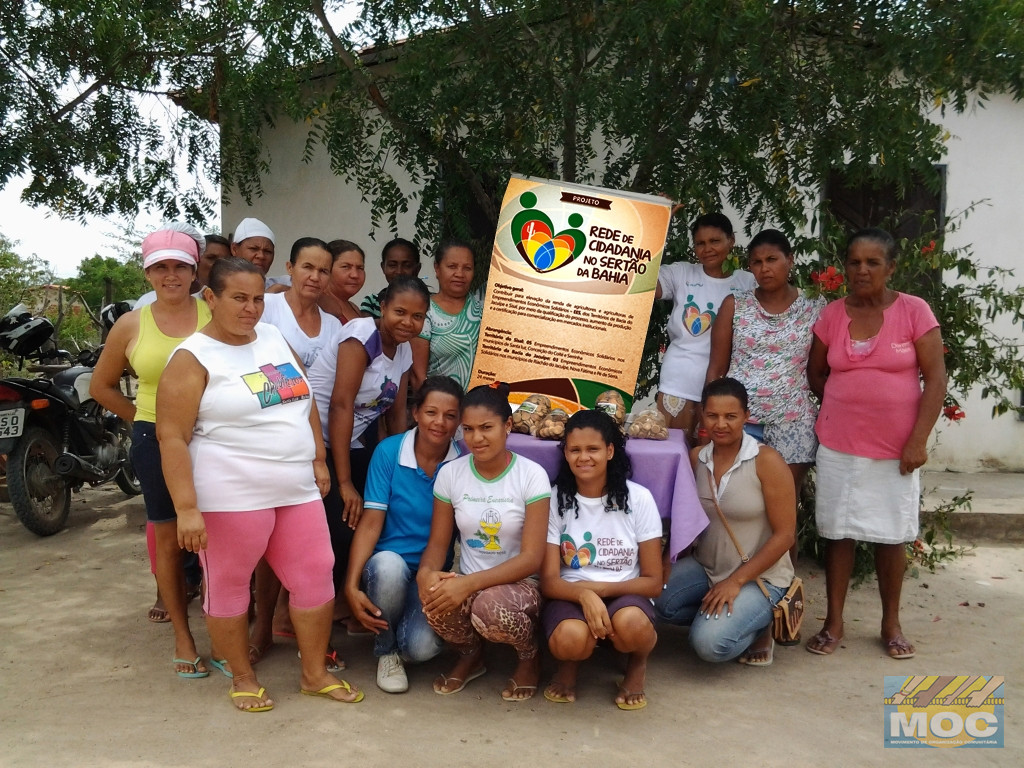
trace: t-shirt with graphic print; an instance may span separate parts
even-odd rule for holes
[[[662,290],[662,299],[674,301],[667,327],[670,342],[664,354],[658,390],[664,394],[699,402],[710,357],[711,329],[721,305],[726,296],[742,290],[752,290],[757,286],[753,276],[747,271],[737,270],[727,277],[713,278],[707,275],[699,263],[679,262],[661,267],[658,280]]]
[[[455,522],[460,538],[460,573],[469,574],[492,568],[520,554],[526,507],[535,501],[548,499],[551,493],[550,482],[544,469],[537,463],[513,453],[510,463],[503,473],[492,480],[483,479],[476,471],[471,453],[444,465],[438,472],[434,487],[434,497],[451,504],[455,512]]]
[[[662,537],[662,521],[652,494],[646,488],[631,481],[627,481],[629,514],[620,509],[606,510],[607,497],[594,498],[577,495],[578,513],[570,508],[559,513],[557,487],[552,487],[548,525],[547,544],[559,546],[561,562],[560,578],[568,582],[620,582],[640,577],[639,543]]]
[[[280,331],[272,325],[257,323],[255,341],[241,345],[229,345],[198,332],[178,345],[172,357],[184,350],[192,354],[207,373],[207,383],[201,399],[189,449],[199,510],[206,512],[245,511],[304,503],[320,499],[312,467],[316,444],[308,422],[311,406],[309,385]]]
[[[357,339],[363,346],[369,360],[354,401],[353,429],[350,448],[363,448],[361,437],[366,428],[393,405],[397,396],[402,375],[412,366],[412,355],[409,343],[403,342],[397,346],[394,358],[388,358],[383,351],[381,338],[373,318],[356,318],[342,325],[333,343],[326,345],[309,370],[308,375],[319,414],[325,442],[329,445],[328,418],[331,397],[337,372],[337,346],[350,339]]]

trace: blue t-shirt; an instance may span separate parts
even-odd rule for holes
[[[398,553],[412,570],[418,569],[420,559],[429,539],[433,509],[433,487],[435,477],[428,476],[417,464],[414,449],[416,428],[405,433],[386,438],[376,448],[370,462],[364,493],[364,508],[384,511],[387,516],[373,553],[388,551]],[[442,464],[458,457],[461,451],[453,441]]]

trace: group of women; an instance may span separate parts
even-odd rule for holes
[[[675,300],[658,404],[670,421],[700,440],[690,457],[709,527],[691,549],[662,554],[662,520],[649,491],[634,483],[622,433],[605,413],[581,410],[568,420],[555,485],[539,465],[507,449],[512,413],[503,384],[466,391],[482,309],[473,292],[473,253],[465,243],[443,243],[434,261],[440,291],[432,296],[418,276],[419,254],[408,241],[391,241],[381,258],[390,282],[367,317],[350,299],[363,286],[365,256],[353,242],[300,238],[292,247],[287,268],[292,284],[281,294],[266,294],[261,270],[241,258],[222,258],[213,265],[200,301],[188,294],[202,250],[194,240],[169,228],[152,233],[143,244],[144,264],[157,301],[118,320],[97,367],[93,386],[96,399],[135,425],[133,453],[157,541],[157,579],[175,627],[175,672],[188,679],[209,674],[188,627],[179,549],[200,553],[213,666],[231,679],[231,701],[243,712],[265,712],[275,705],[254,671],[279,625],[296,637],[301,659],[301,692],[342,702],[358,702],[364,693],[333,674],[345,666],[329,643],[336,598],[346,604],[352,623],[374,634],[378,687],[393,694],[409,689],[405,663],[429,660],[447,645],[457,652],[453,667],[432,682],[435,694],[452,695],[486,673],[484,641],[513,646],[518,662],[500,693],[507,702],[531,699],[540,685],[541,630],[558,669],[542,694],[552,702],[574,702],[579,664],[605,643],[627,656],[614,701],[624,711],[645,707],[646,662],[657,640],[655,620],[690,626],[689,639],[700,658],[765,666],[773,660],[771,611],[792,580],[797,490],[810,464],[818,462],[818,526],[827,543],[827,622],[806,646],[812,653],[830,654],[842,639],[842,613],[855,539],[875,541],[883,605],[882,640],[894,659],[914,655],[898,621],[903,542],[916,535],[917,469],[925,460],[925,442],[943,401],[944,375],[937,324],[924,302],[888,289],[896,258],[893,239],[879,230],[860,231],[850,240],[846,262],[850,296],[826,306],[791,286],[792,250],[782,234],[768,229],[750,242],[747,271],[726,275],[722,265],[735,243],[729,220],[718,214],[700,217],[691,228],[699,264],[666,266],[659,281],[658,297]],[[129,364],[140,378],[139,398],[133,404],[116,386]],[[257,572],[257,622],[249,629],[250,581]],[[866,428],[877,411],[886,412],[887,431]],[[459,539],[458,570],[452,570],[455,538]],[[466,454],[453,439],[460,426]]]
[[[247,259],[223,256],[205,273],[200,298],[191,295],[206,243],[174,225],[152,233],[143,243],[144,266],[155,300],[116,323],[91,384],[95,399],[134,424],[133,457],[141,477],[155,543],[154,570],[175,631],[174,670],[184,678],[206,677],[210,671],[196,648],[187,617],[181,550],[199,553],[205,577],[204,607],[211,635],[211,665],[232,679],[232,697],[240,709],[263,712],[274,705],[252,669],[269,647],[275,607],[300,647],[303,691],[342,701],[358,701],[363,694],[329,673],[345,667],[329,644],[335,594],[342,595],[352,535],[363,509],[362,497],[372,448],[383,435],[406,432],[405,402],[413,356],[410,343],[422,330],[433,301],[424,284],[404,268],[397,271],[379,302],[380,319],[367,318],[350,299],[364,285],[363,251],[352,242],[301,238],[292,246],[283,293],[266,293],[260,266]],[[439,277],[451,258],[460,263],[453,280],[440,279],[440,299],[453,317],[466,314],[455,302],[467,304],[472,273],[471,251],[461,242],[442,246],[436,260]],[[249,583],[255,569],[260,607],[249,642]],[[139,394],[133,403],[118,385],[126,367],[139,376]],[[381,262],[388,263],[396,251],[408,262],[408,241],[394,241],[385,247]],[[437,447],[438,428],[428,428],[426,450]],[[461,398],[462,387],[446,378],[441,383]],[[447,365],[445,355],[434,355],[431,364]]]
[[[791,244],[781,232],[765,229],[752,239],[747,250],[748,272],[738,269],[727,276],[722,266],[736,244],[731,222],[719,213],[698,217],[691,229],[698,263],[663,267],[657,296],[674,300],[657,404],[671,423],[714,446],[695,450],[694,467],[700,499],[711,522],[692,553],[703,574],[689,558],[677,558],[657,607],[666,620],[693,625],[689,639],[704,658],[734,658],[751,665],[771,664],[770,610],[790,582],[795,551],[795,498],[811,465],[816,465],[815,523],[825,546],[827,611],[824,626],[806,642],[807,651],[821,655],[833,654],[843,637],[843,613],[857,541],[873,542],[882,608],[880,635],[884,651],[894,659],[911,658],[916,652],[899,625],[899,603],[906,560],[905,545],[917,537],[920,489],[918,469],[927,461],[926,442],[943,404],[946,380],[940,332],[934,314],[923,300],[891,289],[888,283],[896,268],[897,246],[891,234],[876,228],[855,231],[846,245],[845,264],[847,295],[830,303],[804,295],[789,279],[794,262]],[[696,617],[731,620],[732,630],[707,633]],[[734,448],[719,454],[738,420],[746,436],[731,438]],[[692,400],[704,370],[702,409]],[[690,375],[686,382],[673,371],[685,358]],[[692,590],[705,594],[698,608]],[[778,469],[784,462],[792,479]]]

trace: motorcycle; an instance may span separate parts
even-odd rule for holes
[[[130,461],[131,425],[105,409],[88,395],[92,373],[102,348],[83,350],[76,358],[56,347],[53,325],[48,318],[35,316],[21,303],[0,319],[0,348],[19,358],[36,363],[29,369],[44,373],[36,378],[0,378],[0,454],[7,454],[7,483],[10,500],[21,523],[38,536],[54,535],[64,528],[69,512],[72,491],[79,491],[87,483],[93,487],[113,480],[124,493],[134,497],[142,492]],[[111,323],[118,311],[105,308],[103,321]]]

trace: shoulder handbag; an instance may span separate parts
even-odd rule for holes
[[[792,645],[799,641],[799,632],[804,612],[804,593],[802,581],[799,577],[794,577],[786,593],[773,607],[772,636],[777,643]],[[717,513],[723,524],[743,563],[747,563],[749,559],[739,544],[727,520],[718,503],[716,486],[710,468],[708,468],[712,491],[712,499]],[[757,576],[756,583],[766,598],[771,602],[771,597],[761,578]]]

